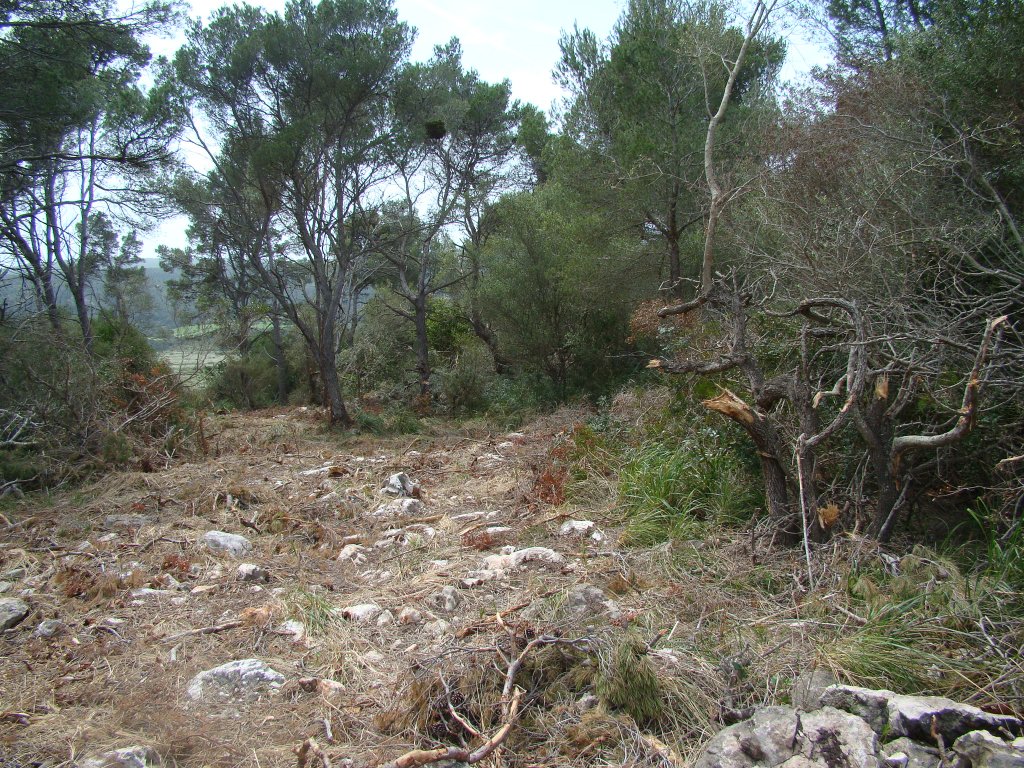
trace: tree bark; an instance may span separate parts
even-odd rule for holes
[[[795,528],[789,501],[787,477],[780,458],[782,441],[774,427],[766,417],[729,390],[724,390],[719,396],[701,401],[704,406],[731,419],[745,430],[757,448],[763,474],[766,502],[770,518],[776,522],[778,530],[786,543],[793,543],[799,539],[799,533]]]

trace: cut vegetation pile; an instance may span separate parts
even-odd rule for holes
[[[756,499],[743,490],[743,464],[724,455],[699,458],[701,473],[685,477],[686,454],[642,437],[643,412],[612,410],[601,418],[568,409],[511,434],[445,430],[397,438],[334,438],[322,432],[313,413],[296,410],[219,417],[205,459],[153,473],[114,473],[93,486],[46,497],[4,501],[0,553],[1,598],[24,599],[31,613],[0,636],[0,764],[59,766],[127,746],[150,746],[168,766],[259,766],[386,764],[411,751],[446,747],[454,757],[498,754],[505,765],[678,765],[691,763],[711,734],[759,705],[788,701],[797,674],[816,665],[851,683],[946,695],[991,709],[1019,713],[1024,709],[1020,595],[1011,569],[972,572],[928,549],[893,554],[855,536],[840,537],[812,554],[813,590],[803,552],[771,545],[771,532],[750,521]],[[194,699],[189,685],[197,674],[228,662],[258,659],[284,678],[263,690]],[[246,537],[253,549],[236,557],[207,543],[210,530]],[[404,472],[411,481],[403,499],[382,492],[392,475]],[[648,491],[665,486],[660,508]]]

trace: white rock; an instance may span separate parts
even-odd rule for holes
[[[406,473],[402,472],[391,475],[386,486],[381,490],[385,493],[392,495],[403,497],[411,497],[415,496],[418,489],[418,485],[412,481]]]
[[[537,562],[554,565],[562,565],[566,561],[562,555],[548,548],[540,547],[531,547],[519,550],[509,547],[503,548],[503,554],[491,555],[483,559],[483,570],[502,573],[515,569],[528,562]]]
[[[414,624],[420,624],[423,620],[422,613],[418,610],[410,606],[405,606],[400,612],[398,618],[398,623],[403,625]]]
[[[0,594],[6,593],[12,588],[13,584],[9,581],[0,581]]]
[[[592,531],[595,527],[595,522],[587,520],[568,520],[560,528],[559,533],[563,536],[570,536],[577,535],[581,536],[586,535]]]
[[[382,505],[372,511],[366,512],[367,516],[386,519],[421,515],[425,510],[423,503],[419,499],[411,498],[398,498]]]
[[[253,698],[265,693],[273,693],[285,683],[284,676],[259,659],[244,659],[229,662],[197,674],[188,685],[187,694],[192,700],[227,699],[233,701],[239,698]]]
[[[358,623],[367,623],[376,619],[382,612],[381,606],[371,603],[367,603],[346,607],[341,610],[342,617],[347,621]]]
[[[447,636],[451,630],[451,624],[443,619],[437,619],[424,625],[424,630],[430,635],[436,638]]]
[[[163,597],[170,598],[179,596],[177,592],[173,590],[146,588],[138,588],[130,591],[130,596],[137,599],[148,598],[159,598]]]
[[[292,642],[299,643],[304,640],[306,633],[305,626],[300,622],[296,620],[290,619],[281,624],[278,631],[292,636]]]
[[[377,626],[382,627],[392,624],[395,620],[394,616],[390,610],[384,610],[378,617],[376,622]]]
[[[240,557],[253,550],[253,545],[249,540],[242,536],[214,530],[206,532],[202,538],[203,543],[210,549],[217,552],[222,552],[236,557]]]
[[[144,746],[132,746],[107,752],[97,757],[87,759],[75,764],[80,768],[154,768],[162,764],[158,754],[152,747]]]
[[[25,601],[15,598],[4,598],[0,600],[0,630],[5,630],[14,627],[26,618],[30,611],[30,606]]]
[[[349,561],[356,565],[361,565],[366,562],[366,556],[362,553],[367,549],[359,544],[351,543],[345,545],[340,551],[337,559],[340,561]]]
[[[247,563],[239,564],[237,571],[238,577],[242,582],[269,582],[270,578],[269,572],[265,569],[255,564]]]
[[[431,603],[440,610],[450,613],[455,611],[463,602],[463,598],[455,588],[449,585],[444,587],[438,592],[433,594],[428,598]]]
[[[515,529],[509,526],[490,526],[485,529],[485,533],[492,536],[500,536],[511,532]]]
[[[68,632],[68,628],[65,623],[57,619],[46,619],[39,623],[33,634],[37,637],[46,638],[51,638]]]

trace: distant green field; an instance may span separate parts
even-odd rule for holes
[[[204,324],[180,326],[174,329],[173,334],[176,339],[194,339],[210,335],[217,331],[219,325],[210,323],[212,324]]]
[[[176,342],[172,347],[160,352],[160,356],[174,371],[187,380],[194,379],[191,383],[195,385],[201,384],[201,379],[204,372],[224,359],[225,355],[220,351],[212,348],[212,345],[198,341],[183,341]]]

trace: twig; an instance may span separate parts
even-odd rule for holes
[[[323,751],[313,737],[308,737],[297,747],[293,750],[297,757],[298,768],[305,768],[309,753],[312,753],[322,764],[323,768],[331,768],[331,762],[329,758]]]
[[[229,630],[243,626],[245,622],[241,620],[235,620],[224,623],[186,631],[160,638],[161,642],[172,642],[186,637],[213,634]]]

